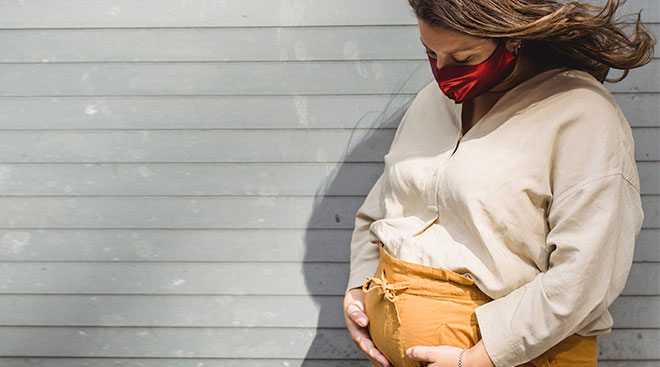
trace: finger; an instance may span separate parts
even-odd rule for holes
[[[366,328],[361,327],[352,322],[348,322],[347,324],[347,328],[350,334],[353,341],[358,345],[361,339],[366,339],[370,341],[371,343],[371,338]]]
[[[359,301],[354,301],[348,305],[347,310],[347,314],[352,321],[358,325],[362,327],[366,327],[369,323],[368,317],[364,311],[363,307]]]
[[[411,347],[406,350],[406,354],[412,359],[417,361],[434,362],[437,358],[437,347],[418,346],[414,346],[416,347]]]
[[[368,358],[372,358],[382,366],[387,367],[390,365],[389,361],[385,357],[376,347],[373,342],[366,328],[362,327],[358,324],[350,320],[352,322],[347,322],[347,327],[353,341],[367,356]],[[366,314],[364,317],[366,318]]]
[[[371,351],[373,351],[372,357],[371,358],[376,361],[378,366],[381,367],[389,367],[390,365],[389,360],[383,355],[375,348]]]
[[[353,305],[359,309],[359,311],[364,312],[364,310],[365,310],[363,301],[358,298],[351,298],[349,301],[350,304]]]
[[[367,356],[370,360],[372,359],[380,364],[380,366],[385,367],[390,366],[389,362],[385,356],[378,350],[371,339],[365,334],[354,340],[358,346]]]
[[[373,359],[384,366],[389,366],[389,361],[385,357],[376,347],[371,339],[369,335],[364,328],[356,328],[352,330],[349,329],[353,342],[366,354],[368,358]]]
[[[369,358],[370,363],[372,367],[389,367],[390,365],[388,361],[387,364],[383,364],[382,362],[379,362],[371,358]]]
[[[351,300],[347,307],[347,312],[357,312],[364,313],[365,311],[363,303],[358,300]]]
[[[370,357],[372,356],[367,355],[368,358],[372,365],[372,366],[381,367],[389,367],[390,365],[389,361],[383,356],[378,358]]]
[[[370,336],[366,327],[363,327],[355,323],[353,320],[347,319],[346,322],[347,328],[352,337],[353,336],[354,336],[353,340],[355,341],[358,336],[370,338]]]
[[[368,358],[372,367],[388,367],[389,365],[389,361],[387,365],[386,365],[371,358]]]

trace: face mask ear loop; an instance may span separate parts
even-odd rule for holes
[[[515,47],[512,53],[513,56],[518,56],[520,51],[524,45],[524,41],[521,40]]]

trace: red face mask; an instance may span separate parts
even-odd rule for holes
[[[433,74],[440,88],[445,95],[457,103],[462,103],[465,101],[476,97],[491,89],[502,81],[512,72],[517,56],[509,53],[503,42],[496,49],[490,57],[482,63],[475,65],[449,65],[437,70],[436,59],[428,56],[431,66]]]

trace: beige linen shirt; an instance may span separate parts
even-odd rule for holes
[[[553,69],[534,76],[507,92],[487,114],[463,136],[461,129],[461,107],[443,95],[436,83],[432,82],[419,92],[402,119],[385,160],[384,171],[358,210],[351,242],[351,263],[347,290],[362,285],[366,276],[372,276],[378,264],[378,240],[390,254],[405,261],[449,269],[472,278],[480,289],[495,300],[475,309],[486,349],[496,367],[514,366],[535,358],[571,334],[596,335],[609,332],[613,323],[608,308],[623,289],[632,263],[634,245],[644,218],[631,128],[607,89],[588,73],[569,69]]]

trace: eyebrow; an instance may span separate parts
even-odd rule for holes
[[[471,47],[467,47],[463,48],[458,48],[453,50],[449,50],[447,53],[449,54],[457,52],[466,50],[470,48]],[[420,36],[420,41],[424,47],[428,50],[432,51],[423,41]]]

